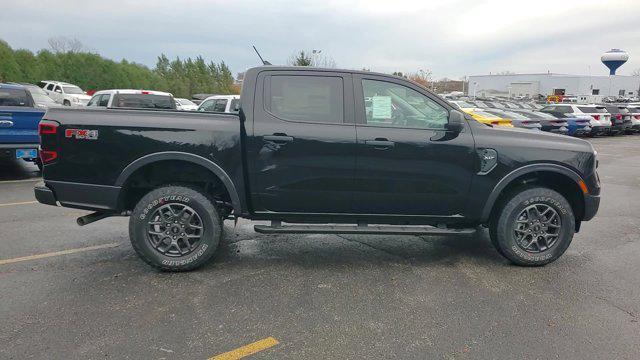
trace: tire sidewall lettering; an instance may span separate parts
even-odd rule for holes
[[[162,260],[162,264],[168,266],[182,266],[186,265],[195,261],[204,254],[208,247],[209,246],[205,243],[194,254],[188,258],[179,260],[170,260],[166,259]]]
[[[157,207],[157,206],[167,204],[165,203],[170,202],[189,203],[191,199],[188,197],[180,195],[168,195],[155,199],[147,204],[142,212],[139,216],[140,220],[145,220],[149,212]]]

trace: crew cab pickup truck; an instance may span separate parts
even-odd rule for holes
[[[80,226],[114,214],[128,216],[131,245],[142,259],[158,269],[173,271],[191,270],[213,257],[223,233],[222,220],[238,218],[270,221],[270,225],[255,225],[257,233],[313,233],[439,235],[471,234],[485,225],[498,252],[517,265],[531,266],[544,265],[562,256],[582,222],[592,219],[598,210],[600,195],[596,153],[589,142],[571,137],[480,124],[428,90],[404,78],[376,73],[330,69],[265,66],[246,71],[238,114],[118,109],[82,109],[58,108],[49,110],[40,124],[41,145],[44,159],[44,182],[35,186],[35,196],[41,203],[96,211],[77,220]]]

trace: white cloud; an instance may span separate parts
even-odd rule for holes
[[[332,56],[341,68],[366,68],[383,72],[431,69],[437,77],[458,77],[463,75],[501,71],[586,73],[590,65],[593,74],[607,72],[599,62],[599,54],[613,47],[623,48],[631,54],[630,61],[619,70],[622,75],[640,66],[640,29],[640,3],[636,0],[610,0],[605,2],[592,0],[480,1],[475,0],[439,1],[368,0],[364,1],[297,1],[287,0],[263,1],[154,1],[136,2],[117,0],[107,2],[22,0],[4,8],[0,16],[0,36],[14,47],[23,47],[35,50],[46,47],[48,37],[62,35],[76,37],[103,55],[117,60],[125,58],[152,66],[160,53],[183,57],[202,55],[207,59],[227,62],[235,72],[259,63],[250,46],[257,45],[265,57],[275,63],[284,63],[296,49],[321,49]]]

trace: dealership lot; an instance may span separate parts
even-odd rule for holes
[[[451,238],[401,236],[265,235],[255,234],[249,221],[226,222],[224,242],[216,259],[199,271],[173,274],[156,272],[137,258],[128,241],[127,218],[111,218],[80,228],[74,219],[87,212],[35,204],[31,187],[38,181],[36,167],[30,164],[0,164],[0,324],[0,358],[18,359],[29,358],[128,358],[205,359],[264,339],[275,338],[256,353],[255,358],[610,358],[635,359],[640,351],[640,225],[640,135],[590,139],[599,153],[603,196],[600,210],[594,221],[586,222],[563,258],[543,268],[513,267],[492,248],[485,230],[474,236]]]

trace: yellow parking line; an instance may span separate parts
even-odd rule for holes
[[[121,243],[111,243],[107,244],[71,249],[54,252],[39,254],[16,258],[0,260],[0,265],[4,265],[19,262],[39,259],[57,256],[77,253],[94,250],[101,249],[117,247]]]
[[[8,180],[0,181],[0,184],[7,183],[14,183],[31,182],[35,182],[40,181],[43,179],[41,178],[34,178],[30,179],[12,180]]]
[[[280,343],[279,341],[272,337],[266,338],[247,345],[241,347],[222,354],[217,355],[208,359],[209,360],[231,360],[240,359],[272,347]]]
[[[0,207],[6,206],[23,205],[38,203],[38,201],[28,201],[26,202],[22,202],[8,203],[0,204]]]

